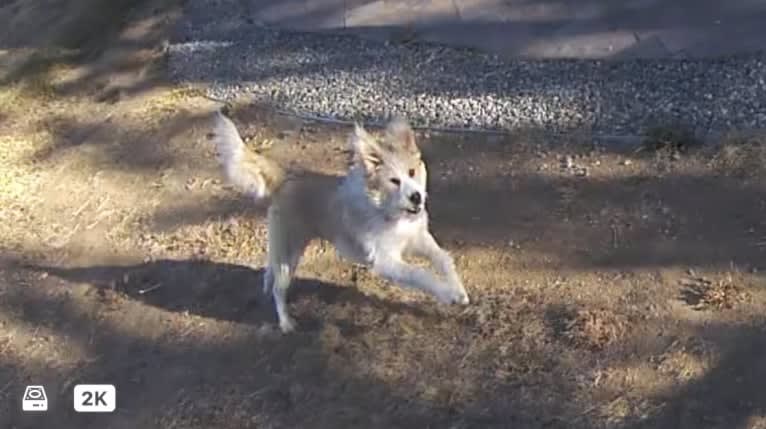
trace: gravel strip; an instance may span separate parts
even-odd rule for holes
[[[404,115],[419,126],[504,130],[539,129],[555,132],[585,130],[608,135],[639,135],[646,126],[681,123],[703,133],[766,128],[766,53],[712,60],[642,60],[620,61],[570,60],[525,61],[509,59],[471,50],[428,44],[389,44],[334,34],[304,33],[272,29],[247,20],[247,14],[224,1],[190,0],[175,39],[168,47],[170,70],[177,82],[208,84],[208,96],[226,100],[246,96],[288,111],[345,120],[381,121],[395,114]]]

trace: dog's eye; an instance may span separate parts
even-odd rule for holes
[[[391,178],[390,181],[393,184],[400,187],[401,183],[400,179],[396,178]]]
[[[408,172],[410,178],[411,176],[411,178],[415,176],[415,169],[410,169]]]

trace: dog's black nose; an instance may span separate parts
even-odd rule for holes
[[[415,205],[417,206],[421,204],[422,202],[422,197],[420,193],[416,191],[409,196],[409,200]]]

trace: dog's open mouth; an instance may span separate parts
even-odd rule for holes
[[[421,209],[420,207],[416,207],[412,208],[408,208],[405,210],[407,213],[415,215],[420,213]]]

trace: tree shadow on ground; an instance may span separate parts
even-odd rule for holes
[[[90,168],[97,168],[128,172],[136,174],[158,172],[171,167],[192,166],[210,152],[203,147],[204,141],[199,143],[200,153],[180,155],[177,147],[172,147],[170,143],[181,135],[187,136],[192,135],[210,122],[209,112],[191,113],[181,107],[177,112],[145,113],[132,112],[127,115],[121,115],[113,111],[102,111],[86,118],[67,114],[46,117],[34,126],[48,130],[52,135],[51,143],[42,148],[31,156],[31,162],[55,162],[57,158],[69,152],[78,153],[78,162],[82,162]]]
[[[766,362],[761,358],[766,350],[766,345],[764,325],[762,321],[752,326],[705,326],[700,328],[700,336],[716,337],[720,355],[714,367],[700,378],[663,394],[654,399],[661,406],[659,412],[637,422],[621,426],[626,429],[653,428],[714,428],[753,429],[762,427],[766,422],[766,397],[761,394],[763,381],[766,376]]]
[[[43,329],[50,341],[63,340],[80,348],[84,357],[76,367],[59,367],[31,350],[23,365],[4,356],[0,370],[9,380],[10,391],[20,394],[25,383],[45,383],[51,402],[51,412],[38,416],[22,415],[17,395],[3,419],[7,425],[21,429],[54,425],[61,428],[124,427],[319,427],[487,427],[570,428],[601,427],[631,429],[720,427],[744,429],[765,409],[759,384],[766,367],[761,358],[765,347],[763,324],[695,326],[691,329],[721,357],[707,374],[685,385],[679,384],[650,398],[652,412],[611,421],[587,403],[576,400],[576,374],[568,373],[568,360],[552,355],[553,349],[541,348],[538,355],[524,354],[524,367],[505,367],[515,371],[543,371],[535,384],[520,374],[502,377],[489,370],[486,363],[496,361],[499,350],[478,348],[468,342],[456,348],[473,329],[490,336],[494,322],[465,319],[454,313],[440,314],[431,308],[400,304],[360,293],[356,288],[299,279],[291,305],[305,326],[296,334],[283,337],[266,325],[272,306],[253,298],[261,279],[261,272],[242,266],[194,260],[167,260],[135,265],[62,268],[40,266],[12,267],[42,283],[32,286],[4,285],[0,310],[6,323]],[[118,388],[118,412],[98,419],[71,410],[71,388],[77,383],[112,383]],[[519,314],[492,314],[490,318],[535,317],[528,310]],[[393,363],[387,370],[400,373],[390,379],[374,367]],[[410,324],[408,329],[423,330],[432,340],[396,328]],[[525,346],[512,336],[507,339],[517,354]],[[425,395],[418,383],[432,383],[436,391]],[[463,395],[443,390],[444,386],[466,390]],[[444,377],[460,379],[456,386],[440,379]],[[635,355],[630,358],[642,362],[653,356]],[[32,362],[39,362],[38,370],[27,373]],[[582,358],[601,359],[597,351]],[[383,359],[376,354],[388,348]],[[619,398],[631,392],[614,392]]]
[[[552,257],[554,261],[539,262],[566,269],[601,268],[625,269],[670,266],[691,266],[761,268],[763,255],[757,244],[766,233],[763,221],[765,192],[760,167],[748,164],[730,166],[721,161],[723,152],[690,152],[673,159],[668,154],[654,153],[638,156],[631,151],[604,151],[608,156],[588,155],[589,149],[578,144],[567,147],[534,146],[517,139],[506,140],[439,144],[430,146],[424,155],[429,163],[432,224],[437,236],[454,243],[462,243],[470,247],[491,246],[513,252],[511,241],[528,251]],[[570,169],[560,167],[565,157],[575,166]],[[756,160],[760,149],[755,145],[751,153]],[[588,175],[578,175],[579,168],[587,168]]]
[[[451,247],[492,247],[512,251],[515,245],[551,259],[533,264],[529,268],[552,265],[564,269],[602,268],[623,269],[680,266],[762,268],[760,242],[766,234],[763,221],[765,192],[756,169],[739,176],[735,169],[715,167],[709,153],[690,152],[673,161],[669,155],[654,153],[638,156],[631,151],[605,147],[595,155],[588,155],[594,149],[578,142],[554,145],[541,138],[540,146],[535,146],[536,138],[526,140],[521,136],[495,139],[477,138],[457,141],[435,137],[423,145],[424,157],[429,167],[429,208],[436,236]],[[103,166],[116,164],[122,169],[140,171],[188,162],[156,143],[169,140],[180,130],[208,120],[199,115],[171,121],[168,130],[136,145],[117,144],[114,150],[99,155]],[[263,209],[244,197],[206,201],[196,198],[188,202],[170,204],[153,214],[153,220],[163,231],[200,223],[209,219],[241,215],[262,217]],[[310,163],[315,156],[333,156],[327,164],[342,167],[344,157],[327,150],[299,152],[296,145],[286,144],[267,153],[285,162],[292,156],[300,163]],[[561,157],[568,157],[591,170],[587,177],[560,168]],[[196,160],[198,171],[213,174],[214,160],[208,159],[204,165]],[[249,127],[264,123],[266,115],[252,113],[255,119],[243,121]],[[611,166],[593,165],[594,161],[615,163]]]
[[[65,0],[46,4],[36,0],[11,5],[9,15],[0,15],[0,20],[14,30],[1,36],[0,44],[8,50],[8,57],[16,58],[13,65],[0,76],[0,86],[37,80],[52,81],[55,74],[64,67],[72,70],[66,81],[53,86],[58,97],[91,96],[102,102],[112,103],[128,96],[142,93],[167,83],[157,72],[162,64],[162,43],[167,38],[180,14],[180,2],[173,0],[154,2],[117,1],[108,3],[90,0]]]
[[[436,312],[360,294],[355,288],[299,279],[291,306],[304,326],[297,334],[282,337],[262,322],[272,307],[259,305],[249,292],[258,289],[261,273],[245,267],[202,261],[161,261],[131,266],[101,266],[76,268],[28,267],[33,279],[48,272],[43,284],[28,288],[6,287],[0,307],[4,317],[18,325],[45,327],[52,339],[64,338],[81,349],[85,359],[74,369],[57,368],[35,353],[26,357],[25,369],[36,359],[42,359],[35,380],[44,375],[53,411],[41,416],[21,415],[14,403],[7,424],[22,429],[54,425],[61,428],[122,427],[296,427],[425,427],[452,425],[463,427],[505,427],[510,422],[528,427],[568,427],[547,416],[551,409],[539,405],[549,389],[566,396],[568,382],[562,379],[545,386],[527,387],[495,384],[492,391],[482,391],[483,385],[455,384],[441,378],[450,371],[464,378],[478,370],[456,364],[471,346],[443,331],[454,326]],[[119,393],[118,412],[99,420],[71,411],[71,389],[75,383],[114,383]],[[21,362],[5,361],[0,368],[10,376],[13,391],[22,388]],[[420,365],[436,366],[440,377],[429,382],[415,377]],[[388,365],[398,375],[393,378],[378,372],[376,365]],[[410,331],[425,329],[428,339]],[[411,361],[416,354],[422,354],[422,362]],[[424,391],[420,381],[434,384]],[[376,327],[393,332],[376,334]],[[148,303],[156,312],[140,304]]]
[[[255,269],[233,264],[217,263],[201,260],[160,260],[137,265],[120,266],[116,265],[71,268],[39,267],[34,268],[73,283],[87,283],[103,291],[125,294],[131,298],[153,306],[175,312],[187,312],[210,318],[240,323],[246,321],[252,324],[272,323],[274,319],[271,296],[262,294],[263,269]],[[376,307],[385,306],[387,311],[395,313],[408,312],[421,317],[427,316],[425,312],[417,307],[405,304],[387,303],[361,294],[354,288],[328,284],[321,281],[297,278],[290,291],[290,300],[300,300],[309,295],[315,295],[326,304],[344,301],[352,305],[372,305]],[[308,322],[315,327],[318,321]]]

